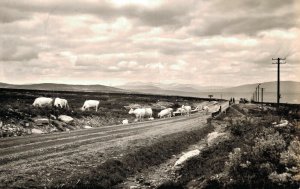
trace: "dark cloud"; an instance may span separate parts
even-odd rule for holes
[[[199,36],[220,35],[229,35],[238,34],[255,35],[261,31],[273,29],[287,29],[291,28],[295,26],[296,18],[293,13],[288,13],[283,15],[278,16],[270,15],[263,16],[259,15],[254,16],[248,15],[250,16],[232,17],[222,17],[214,18],[205,24],[205,25],[195,29],[191,32]]]
[[[19,20],[27,19],[31,16],[30,15],[29,13],[25,13],[21,11],[14,9],[7,8],[1,7],[0,8],[0,23],[8,23],[13,22]]]
[[[34,2],[28,3],[28,1],[20,1],[16,2],[8,0],[4,0],[0,2],[0,5],[5,12],[5,15],[0,15],[1,20],[5,19],[8,22],[12,22],[18,19],[23,19],[28,18],[28,13],[45,13],[59,15],[68,15],[89,14],[94,15],[102,19],[113,19],[122,16],[135,19],[139,21],[143,24],[153,26],[176,26],[180,27],[184,24],[188,24],[188,14],[191,10],[193,6],[191,3],[195,2],[192,0],[190,4],[186,3],[181,3],[179,7],[177,3],[169,4],[166,3],[161,6],[153,8],[142,7],[137,5],[130,5],[118,7],[106,2],[102,2],[94,3],[83,1],[78,0],[68,1],[45,1],[44,3],[38,2]],[[23,16],[21,15],[13,19],[6,19],[6,14],[7,15],[19,15],[15,12],[21,12],[25,13]]]
[[[262,0],[233,0],[226,0],[226,2],[223,1],[225,0],[215,0],[212,5],[216,10],[224,13],[225,12],[233,12],[244,11],[250,13],[273,13],[278,11],[279,10],[287,8],[294,8],[292,7],[296,5],[296,0]]]
[[[289,0],[285,1],[279,0],[242,0],[244,1],[236,0],[232,0],[224,1],[220,0],[216,0],[211,2],[209,11],[205,12],[199,19],[203,21],[191,27],[190,32],[195,35],[199,36],[222,35],[231,35],[238,34],[255,35],[261,31],[275,29],[288,29],[296,26],[298,21],[298,14],[295,9],[296,4],[296,0]]]
[[[16,37],[6,36],[1,36],[0,39],[0,60],[3,61],[27,61],[38,57],[39,50],[35,45],[30,42],[20,38],[21,37],[14,36]]]

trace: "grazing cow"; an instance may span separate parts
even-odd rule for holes
[[[174,113],[173,111],[173,116],[176,116],[176,114],[180,114],[181,115],[185,114],[185,109],[181,108],[177,108],[177,109]]]
[[[129,123],[128,119],[126,119],[122,121],[122,124],[125,125],[129,124]]]
[[[191,110],[191,113],[195,113],[199,111],[201,109],[197,106],[196,108]]]
[[[37,107],[52,106],[53,99],[52,98],[44,97],[39,97],[37,98],[36,98],[33,104],[33,106]]]
[[[54,102],[54,106],[57,107],[61,108],[65,108],[69,109],[69,107],[68,103],[66,99],[56,98],[55,98]]]
[[[139,108],[135,109],[135,110],[131,108],[129,112],[129,114],[135,114],[137,122],[138,121],[140,120],[141,121],[144,117],[146,113],[146,112],[145,108]]]
[[[167,117],[171,117],[172,115],[173,109],[172,108],[169,108],[165,109],[159,112],[158,115],[159,118]]]
[[[84,103],[83,108],[82,106],[81,110],[84,111],[87,109],[89,110],[89,108],[91,108],[95,107],[96,112],[97,112],[99,105],[100,101],[96,100],[86,100]]]
[[[209,111],[209,107],[208,106],[204,106],[203,109],[204,110],[207,115]]]
[[[153,114],[152,108],[145,108],[145,117],[147,117],[151,118]]]
[[[186,116],[190,116],[191,112],[191,106],[188,106],[182,105],[182,109],[184,109],[186,114],[188,115]]]

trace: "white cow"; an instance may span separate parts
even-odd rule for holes
[[[56,107],[65,108],[69,109],[69,107],[68,103],[66,99],[56,98],[55,97],[54,106]]]
[[[165,109],[159,112],[158,115],[159,118],[167,117],[171,117],[172,115],[173,109],[172,108],[169,108]]]
[[[52,106],[53,99],[52,98],[44,97],[39,97],[37,98],[36,98],[33,104],[33,106],[37,107]]]
[[[147,117],[151,118],[153,114],[152,108],[145,108],[145,117]]]
[[[189,116],[191,113],[191,106],[188,106],[182,105],[182,109],[184,109],[186,114]]]
[[[175,114],[180,114],[181,115],[185,114],[185,109],[181,108],[177,108],[177,109],[174,113],[173,111],[173,116],[177,115]]]
[[[209,111],[209,107],[208,106],[204,106],[203,109],[204,110],[207,115]]]
[[[135,114],[137,121],[140,121],[145,117],[151,118],[153,113],[152,109],[150,108],[139,108],[135,109],[135,110],[131,108],[129,112],[129,114]]]
[[[84,104],[81,109],[83,111],[85,111],[86,109],[90,110],[88,109],[95,107],[96,112],[97,112],[100,102],[101,101],[95,100],[86,100],[84,103]]]
[[[128,119],[126,119],[122,121],[122,124],[125,125],[129,124],[129,123]]]
[[[140,121],[144,118],[144,117],[146,113],[146,112],[145,108],[139,108],[135,109],[135,110],[131,108],[129,112],[129,114],[135,114],[137,121],[141,120]]]

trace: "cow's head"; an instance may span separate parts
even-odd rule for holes
[[[129,110],[129,114],[133,114],[134,113],[134,109],[132,108]]]

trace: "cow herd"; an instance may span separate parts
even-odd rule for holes
[[[191,113],[200,110],[198,107],[193,110],[192,110],[191,106],[187,106],[183,105],[181,107],[176,109],[176,111],[173,110],[173,108],[167,108],[160,111],[157,115],[158,118],[169,118],[173,116],[175,116],[179,114],[181,115],[185,115],[190,116]],[[134,114],[136,117],[136,121],[141,121],[145,118],[148,118],[148,120],[153,120],[153,113],[152,109],[148,107],[149,108],[137,108],[135,109],[131,108],[129,112],[129,114]]]
[[[157,115],[158,118],[169,118],[173,116],[180,115],[185,115],[190,116],[191,113],[199,111],[200,109],[205,110],[209,108],[205,106],[201,108],[197,107],[193,110],[192,110],[191,106],[182,105],[182,106],[178,108],[174,112],[173,108],[166,108],[160,111]],[[58,98],[52,99],[54,98],[44,97],[39,97],[34,100],[33,106],[38,107],[44,107],[46,106],[69,109],[68,101],[66,99]],[[130,114],[134,114],[136,118],[135,121],[141,121],[145,118],[148,118],[148,120],[153,120],[153,113],[152,108],[148,107],[143,107],[145,108],[131,108],[128,113]],[[99,100],[85,100],[84,104],[83,105],[80,109],[83,111],[93,109],[95,108],[95,111],[98,111],[99,106],[100,102]],[[126,119],[122,121],[122,124],[128,124],[129,121]]]
[[[48,97],[39,97],[35,99],[33,104],[32,105],[36,107],[51,107],[53,106],[59,108],[64,108],[69,109],[68,101],[66,99],[58,98],[53,99]],[[98,106],[99,108],[100,101],[96,100],[86,100],[83,105],[81,109],[83,111],[88,110],[91,108],[95,108],[95,111],[98,111]]]

